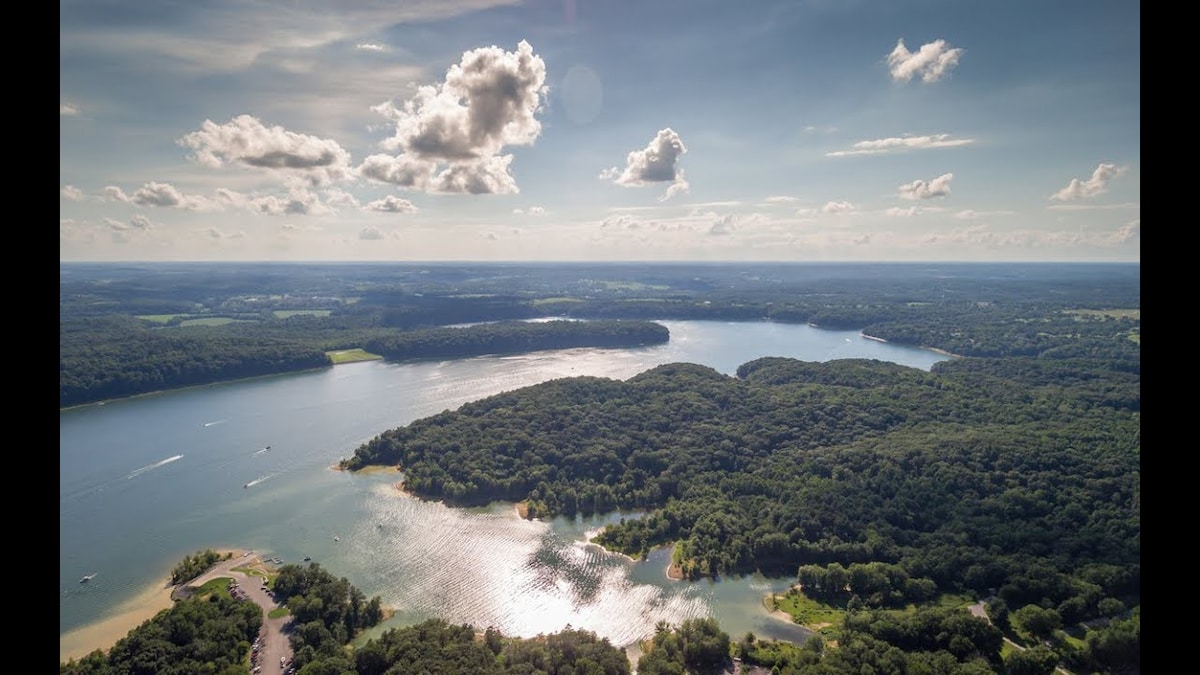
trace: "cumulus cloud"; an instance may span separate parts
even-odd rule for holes
[[[81,111],[77,106],[67,103],[60,103],[60,116],[78,116]]]
[[[964,146],[973,143],[975,139],[951,139],[949,134],[942,133],[933,135],[894,137],[880,139],[860,141],[852,145],[851,149],[825,153],[829,157],[834,157],[890,153],[914,150]]]
[[[541,124],[535,115],[543,109],[543,98],[547,93],[545,64],[526,40],[519,42],[516,52],[507,52],[495,46],[464,52],[460,63],[450,67],[442,83],[419,87],[415,96],[398,106],[389,101],[372,108],[395,124],[394,135],[382,143],[386,150],[399,151],[399,155],[371,155],[360,168],[361,175],[376,181],[432,192],[482,194],[519,192],[508,168],[513,155],[499,155],[506,145],[531,145],[541,133]]]
[[[381,199],[373,201],[367,204],[365,208],[368,210],[392,213],[411,213],[417,211],[417,207],[407,200],[391,195],[389,195]]]
[[[765,201],[774,204],[788,204],[796,202],[800,200],[796,197],[783,195],[777,196],[768,196]]]
[[[964,50],[960,48],[949,48],[945,40],[939,39],[923,45],[915,52],[910,52],[905,46],[903,39],[899,39],[895,47],[887,57],[887,62],[894,81],[906,82],[918,75],[924,83],[937,82],[957,65]]]
[[[845,201],[828,201],[821,209],[822,212],[828,214],[849,214],[857,211],[858,207],[852,203]]]
[[[1113,179],[1127,172],[1127,167],[1119,167],[1111,163],[1100,163],[1087,180],[1081,181],[1074,177],[1067,186],[1050,196],[1050,199],[1068,201],[1096,196],[1107,192],[1107,185]]]
[[[382,240],[385,236],[381,230],[373,226],[369,226],[362,229],[359,234],[359,240]]]
[[[71,185],[66,185],[60,188],[60,196],[65,199],[76,201],[82,199],[83,194],[81,190]]]
[[[688,190],[689,186],[679,165],[680,158],[687,150],[680,137],[675,131],[668,127],[660,130],[644,149],[631,151],[627,154],[625,169],[614,167],[601,171],[600,177],[628,187],[641,186],[657,183],[672,183],[658,201],[663,201]]]
[[[916,215],[919,211],[918,207],[913,206],[907,208],[893,207],[886,209],[885,214],[890,217],[911,217]]]
[[[217,168],[229,164],[302,176],[312,185],[324,185],[347,178],[352,174],[349,168],[350,154],[335,141],[289,131],[278,125],[269,127],[250,115],[241,115],[222,125],[206,120],[199,130],[179,138],[177,143],[194,151],[192,159],[207,167]]]
[[[361,43],[356,45],[356,49],[368,51],[384,51],[385,47],[381,45],[372,43]]]
[[[533,206],[526,210],[525,209],[517,208],[513,209],[513,215],[524,215],[539,216],[545,214],[545,209],[540,206]]]
[[[915,200],[925,200],[945,197],[950,194],[950,182],[953,178],[952,172],[927,181],[919,179],[898,188],[898,196],[904,199]]]
[[[132,194],[127,194],[119,186],[107,186],[102,190],[105,197],[114,201],[139,205],[163,208],[176,208],[195,211],[220,209],[220,204],[202,196],[194,195],[186,195],[170,184],[151,181],[146,183]]]

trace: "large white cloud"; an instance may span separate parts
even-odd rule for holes
[[[860,141],[853,144],[850,150],[829,152],[826,156],[835,157],[874,154],[880,154],[919,149],[927,149],[964,146],[973,143],[975,139],[951,139],[947,133],[929,135],[897,137]]]
[[[1052,195],[1049,199],[1068,201],[1096,196],[1106,192],[1108,183],[1114,178],[1123,174],[1127,171],[1127,167],[1119,167],[1111,163],[1100,163],[1087,180],[1072,179],[1068,185]]]
[[[373,108],[395,124],[395,133],[382,144],[385,149],[398,151],[399,155],[370,155],[359,168],[361,176],[402,187],[433,192],[482,194],[519,192],[508,168],[513,156],[499,154],[506,145],[531,145],[541,133],[541,123],[536,116],[543,108],[543,98],[547,93],[545,64],[527,41],[520,41],[515,52],[507,52],[495,46],[464,52],[460,63],[450,67],[442,84],[421,86],[416,95],[398,107],[389,101]]]
[[[625,169],[614,167],[601,171],[600,177],[625,186],[643,186],[658,183],[672,183],[659,201],[663,201],[677,194],[686,192],[689,186],[679,165],[680,157],[688,151],[680,136],[669,127],[660,130],[644,149],[631,151],[627,154]]]
[[[905,199],[914,200],[924,200],[945,197],[950,194],[950,183],[953,178],[953,173],[948,173],[928,181],[919,179],[899,187],[898,196]]]
[[[194,151],[193,159],[202,165],[215,168],[229,164],[302,176],[313,185],[324,185],[350,177],[350,154],[335,141],[289,131],[278,125],[269,127],[253,116],[241,115],[224,124],[219,125],[207,119],[198,131],[187,134],[176,142]]]
[[[957,65],[964,50],[960,48],[949,48],[945,40],[939,39],[923,45],[915,52],[911,52],[906,48],[901,38],[894,49],[886,58],[893,80],[906,82],[918,75],[926,84],[938,81]]]

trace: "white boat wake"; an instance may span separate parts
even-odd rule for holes
[[[266,481],[280,474],[277,473],[258,477],[258,478],[244,484],[242,488],[247,489],[253,487]]]
[[[130,479],[148,471],[181,459],[184,455],[180,454],[165,459],[155,463],[135,470],[125,477]]]
[[[225,419],[222,419],[224,420],[221,420],[209,422],[204,423],[203,427],[208,427],[226,422],[229,420]]]

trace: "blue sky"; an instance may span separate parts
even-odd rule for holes
[[[1140,261],[1140,3],[1132,0],[1005,0],[813,0],[732,2],[705,0],[356,0],[337,2],[294,0],[61,0],[60,5],[60,260],[859,261]]]

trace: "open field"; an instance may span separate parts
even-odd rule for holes
[[[331,315],[331,310],[274,310],[273,313],[276,318],[285,319],[294,316],[302,315],[303,316],[314,316],[325,317]]]
[[[331,351],[326,353],[334,365],[345,363],[382,359],[382,356],[370,353],[360,348],[355,349]]]

